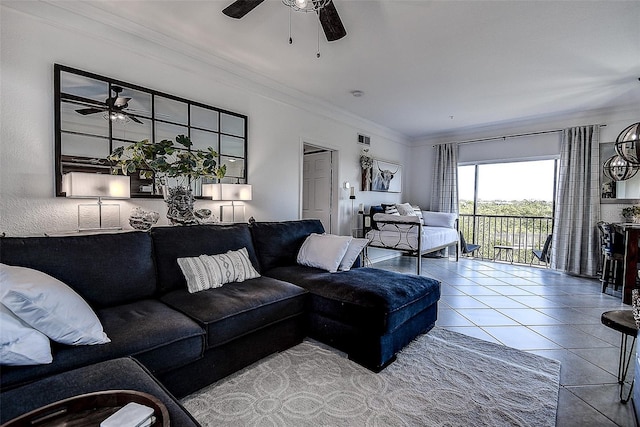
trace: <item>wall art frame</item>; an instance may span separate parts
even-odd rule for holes
[[[371,181],[369,190],[372,191],[398,193],[402,193],[402,181],[403,169],[401,164],[382,160],[374,158],[371,170]]]

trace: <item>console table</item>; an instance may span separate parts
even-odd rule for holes
[[[623,237],[625,250],[624,253],[624,268],[622,290],[622,302],[630,305],[632,302],[632,291],[636,286],[636,279],[638,276],[638,247],[640,236],[640,224],[632,223],[614,223],[612,225],[615,231]]]

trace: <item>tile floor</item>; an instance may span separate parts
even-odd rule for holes
[[[621,334],[601,324],[600,317],[604,311],[631,307],[622,304],[619,298],[602,294],[598,280],[578,278],[548,269],[536,268],[462,258],[459,262],[442,258],[423,258],[423,275],[435,278],[442,282],[441,293],[437,325],[461,333],[524,350],[561,361],[561,374],[557,426],[636,426],[632,402],[624,405],[619,402],[619,390],[616,377]],[[415,258],[403,256],[374,264],[375,267],[410,273],[415,273]],[[633,361],[627,379],[633,376]]]

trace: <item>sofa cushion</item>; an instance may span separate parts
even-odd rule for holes
[[[150,231],[156,256],[158,279],[158,286],[162,294],[177,289],[186,289],[186,280],[177,263],[177,258],[194,257],[202,255],[214,255],[224,253],[230,250],[238,250],[245,247],[253,265],[259,272],[258,265],[250,231],[247,224],[236,224],[232,225],[203,225],[183,227],[155,227]]]
[[[266,271],[276,267],[282,266],[295,265],[298,252],[307,237],[312,233],[323,234],[325,231],[320,220],[310,219],[308,220],[303,220],[276,222],[256,222],[250,227],[261,270]]]
[[[167,408],[172,426],[200,426],[174,397],[138,362],[130,358],[119,358],[58,374],[15,389],[3,392],[0,396],[0,423],[4,423],[12,419],[43,406],[78,395],[105,390],[133,390],[148,393],[159,399]]]
[[[227,284],[221,287],[207,290],[193,294],[184,289],[172,291],[160,298],[166,304],[186,314],[195,320],[206,329],[207,337],[207,348],[219,346],[239,337],[301,313],[304,311],[307,292],[300,287],[268,277],[260,277],[240,283],[236,282]]]
[[[310,291],[309,306],[310,311],[365,330],[372,334],[387,334],[395,330],[418,313],[437,302],[440,297],[440,281],[426,277],[371,268],[360,268],[348,271],[333,273],[314,268],[300,266],[278,267],[268,271],[264,275],[293,283]]]
[[[126,232],[124,233],[55,237],[8,237],[0,238],[0,262],[10,265],[26,267],[41,271],[61,281],[71,287],[93,307],[108,307],[153,296],[156,291],[156,278],[151,239],[147,232]]]
[[[92,309],[76,292],[60,281],[42,272],[24,267],[9,266],[0,263],[0,302],[26,323],[48,336],[51,340],[70,345],[89,345],[106,343],[110,340],[105,333],[99,320]]]
[[[81,366],[125,356],[134,356],[153,372],[160,372],[182,366],[201,357],[204,350],[204,330],[196,323],[183,314],[156,300],[141,300],[135,303],[96,310],[107,334],[111,339],[111,343],[92,346],[70,346],[53,343],[53,363],[46,365],[15,367],[4,367],[0,373],[3,388],[12,384],[21,383]]]

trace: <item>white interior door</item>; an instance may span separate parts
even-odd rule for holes
[[[327,233],[331,233],[332,199],[332,151],[323,151],[308,154],[304,154],[303,169],[303,186],[302,217],[305,219],[319,219],[322,223]]]

